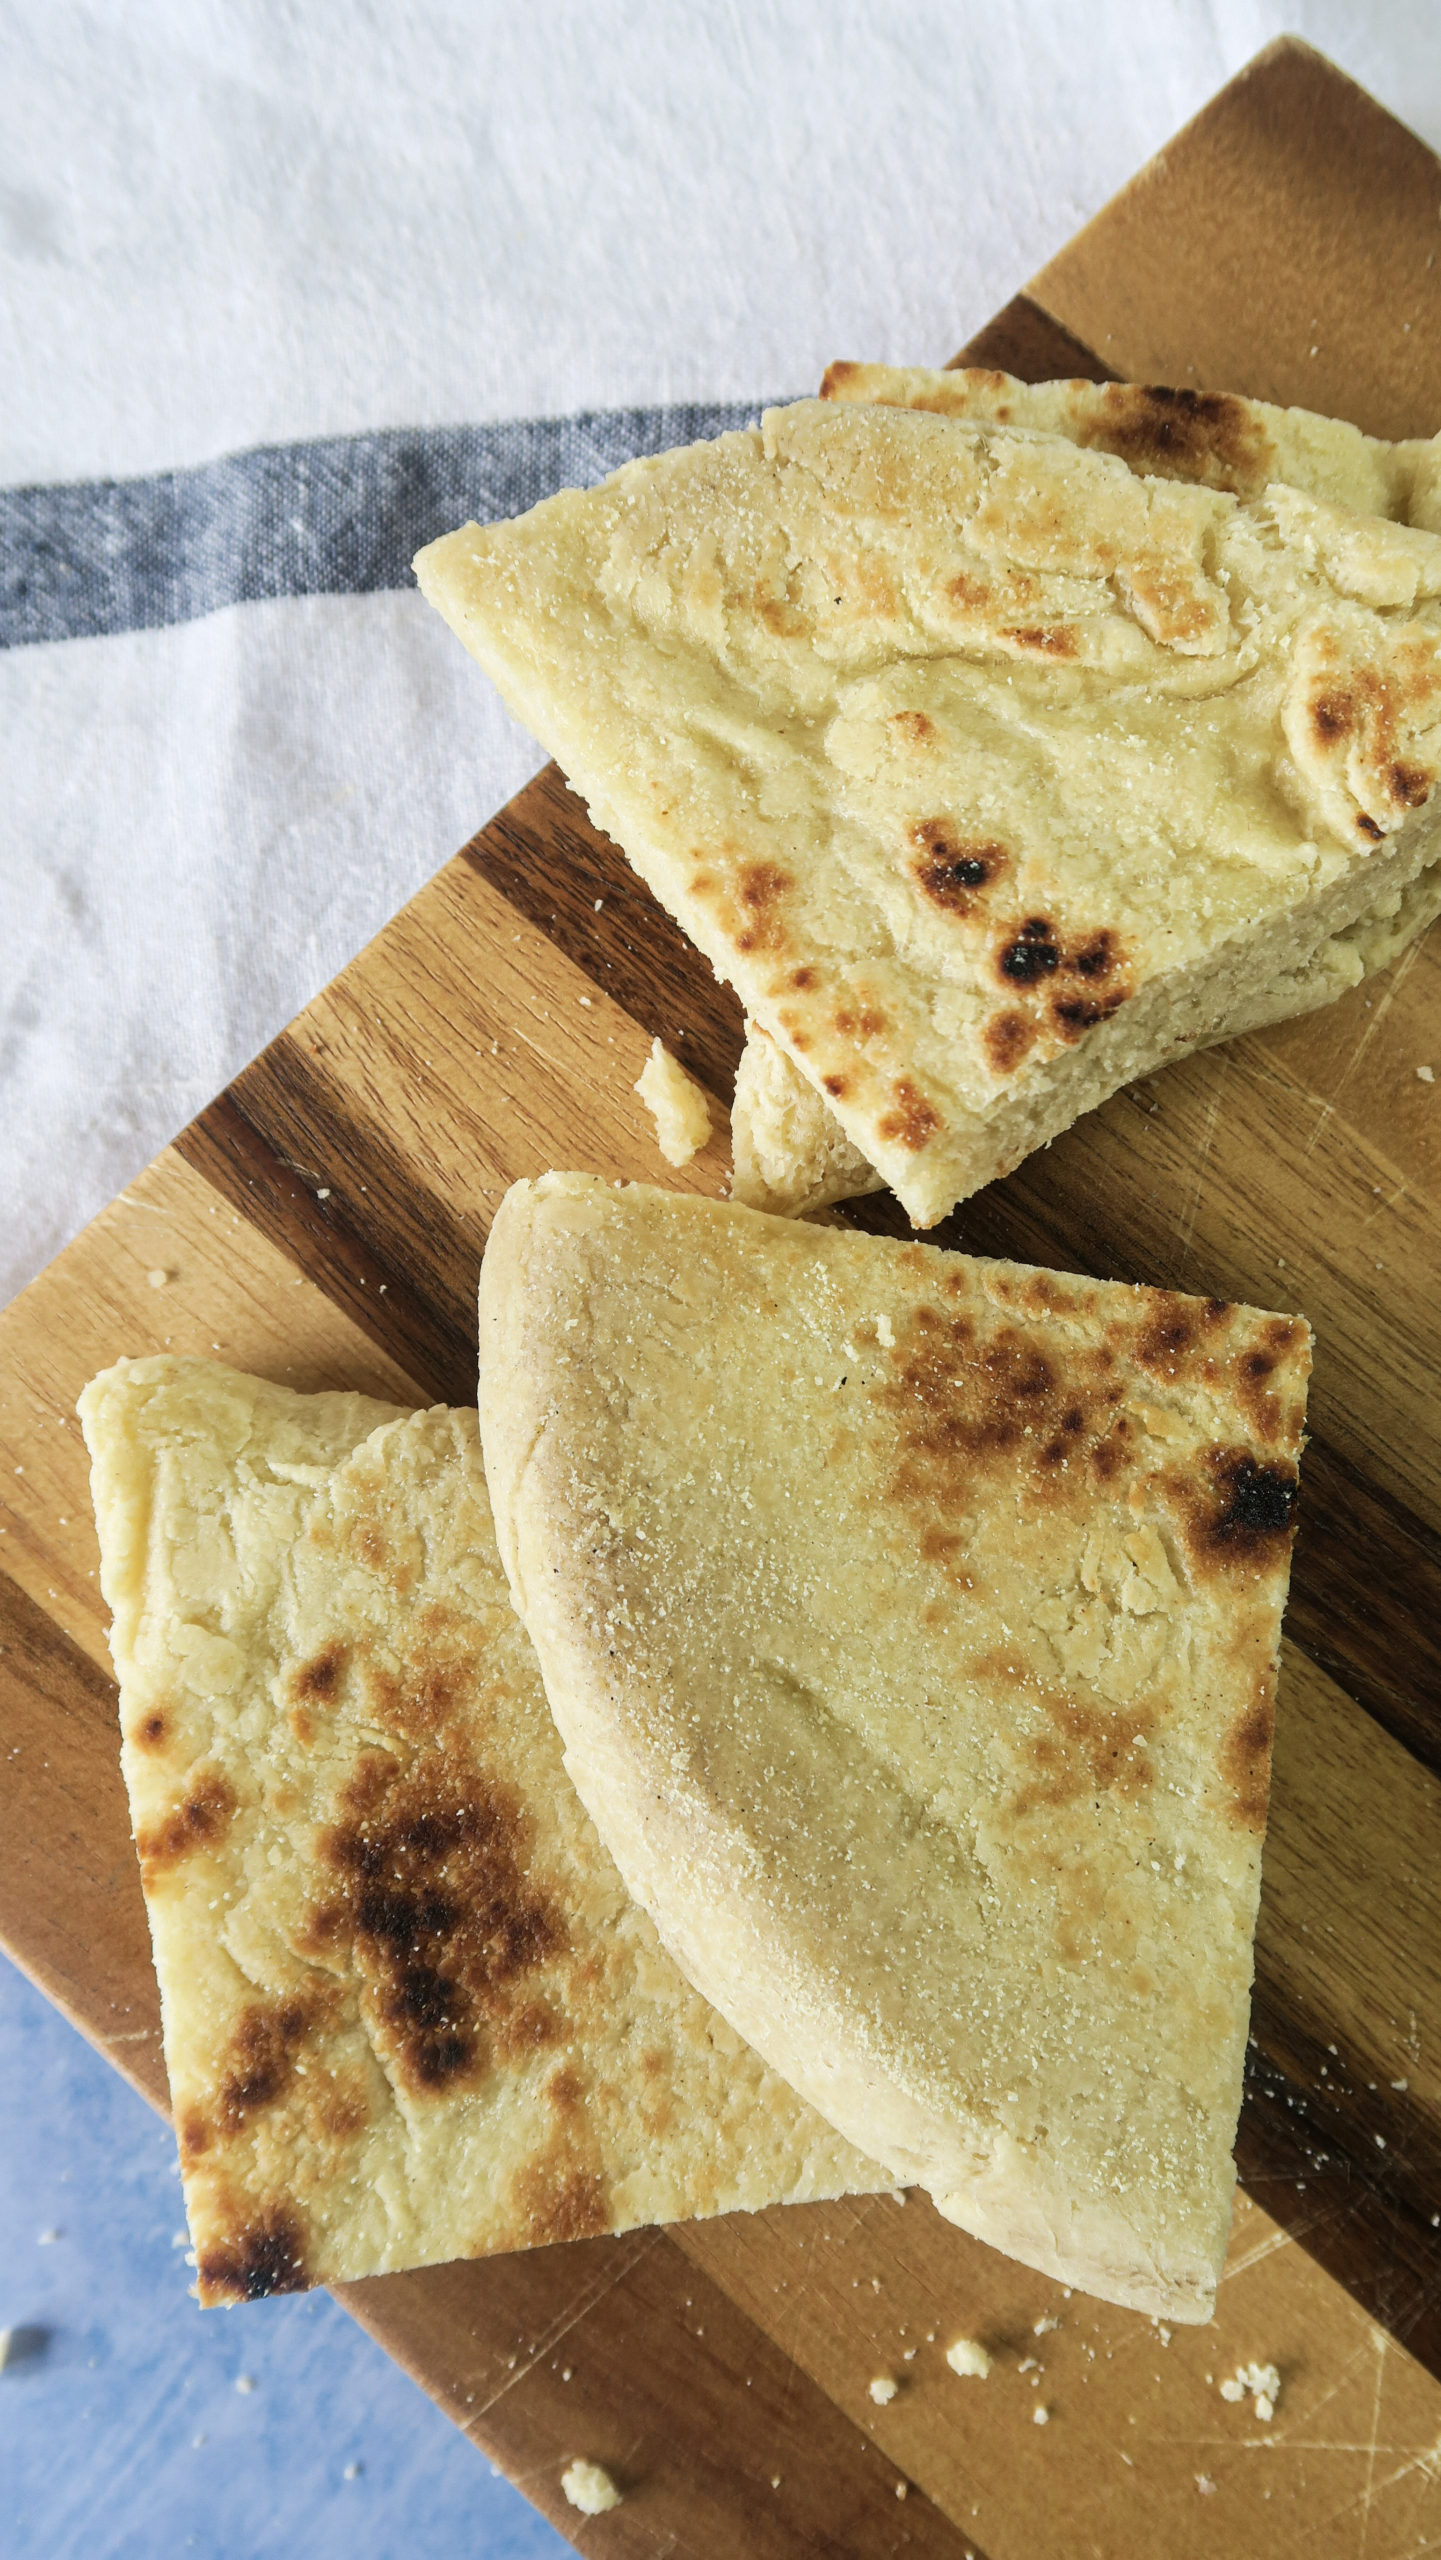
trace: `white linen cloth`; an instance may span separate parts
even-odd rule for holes
[[[472,513],[501,512],[644,446],[714,429],[753,404],[811,389],[834,356],[941,363],[1222,82],[1287,26],[1323,47],[1428,139],[1441,144],[1441,17],[1432,0],[1161,1],[1143,12],[1121,0],[487,0],[0,0],[0,1200],[0,1301],[22,1283],[304,1003],[540,762],[477,671],[407,583],[406,548]]]

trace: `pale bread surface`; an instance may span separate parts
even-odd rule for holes
[[[803,1215],[883,1187],[881,1178],[847,1136],[825,1101],[761,1024],[747,1017],[731,1112],[732,1161],[731,1196],[749,1206],[785,1215]]]
[[[1359,512],[1441,531],[1441,437],[1393,443],[1367,436],[1346,422],[1231,395],[1072,379],[1031,384],[991,369],[936,370],[838,363],[825,374],[822,398],[907,408],[1050,433],[1114,455],[1140,476],[1181,479],[1255,498],[1274,480]],[[733,1196],[755,1207],[795,1216],[876,1189],[881,1179],[843,1132],[826,1100],[759,1025],[749,1025],[732,1107]],[[1441,913],[1441,863],[1432,863],[1385,912],[1367,914],[1329,940],[1301,970],[1263,992],[1255,1023],[1230,1021],[1221,1037],[1323,1006],[1390,962]]]
[[[974,2233],[1066,2281],[1171,2318],[1208,2317],[1225,2248],[1309,1335],[1302,1320],[983,1261],[556,1173],[507,1194],[488,1244],[481,1280],[481,1426],[501,1552],[537,1651],[574,1779],[631,1886],[692,1981],[835,2124]]]
[[[237,2300],[337,2279],[889,2182],[780,2082],[683,1980],[625,1887],[568,1781],[531,1649],[511,1607],[495,1544],[473,1413],[440,1409],[405,1415],[356,1395],[302,1395],[200,1360],[150,1358],[109,1369],[82,1398],[121,1699],[122,1751],[162,1997],[166,2059],[202,2302]]]
[[[1115,456],[1023,429],[895,407],[828,401],[768,413],[762,428],[629,466],[594,491],[564,493],[511,524],[461,530],[419,555],[419,581],[653,887],[923,1226],[1140,1072],[1258,1018],[1360,919],[1392,909],[1441,848],[1433,787],[1441,753],[1441,538],[1275,484],[1259,499],[1137,475]]]

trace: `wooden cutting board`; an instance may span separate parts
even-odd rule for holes
[[[753,2560],[800,2553],[1073,2560],[1079,2555],[1412,2555],[1441,2535],[1441,1202],[1441,1034],[1441,931],[1332,1011],[1199,1057],[1120,1097],[953,1219],[944,1241],[1306,1311],[1319,1343],[1283,1687],[1233,2249],[1214,2326],[1172,2333],[1062,2291],[969,2241],[917,2198],[787,2210],[346,2287],[347,2307],[585,2551]],[[728,1099],[740,1016],[550,769],[489,826],[0,1319],[1,1643],[0,1937],[37,1982],[158,2106],[166,2096],[147,1936],[117,1762],[116,1719],[74,1397],[119,1352],[209,1352],[300,1386],[351,1385],[396,1398],[473,1400],[475,1278],[490,1215],[510,1180],[555,1165],[662,1178],[633,1082],[655,1031]],[[1441,426],[1441,164],[1319,56],[1288,40],[1259,57],[966,351],[1034,378],[1065,371],[1234,388],[1339,413],[1390,436]],[[585,2526],[561,2500],[559,2470],[579,2451],[608,2462],[628,2492],[618,2512]],[[1252,2357],[1283,2373],[1274,2423],[1220,2398],[1219,2380]],[[961,2332],[984,2337],[996,2358],[985,2385],[950,2375],[942,2351]],[[719,1141],[680,1180],[716,1193],[728,1167]],[[903,2385],[885,2409],[866,2390],[883,2372]]]

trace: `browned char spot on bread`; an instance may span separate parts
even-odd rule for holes
[[[1268,431],[1236,395],[1124,383],[1108,385],[1100,397],[1097,414],[1082,427],[1079,443],[1116,455],[1137,472],[1216,487],[1243,497],[1259,495],[1268,480],[1275,447]]]
[[[1037,1774],[1022,1786],[1011,1809],[1018,1820],[1039,1807],[1053,1810],[1078,1801],[1112,1795],[1128,1800],[1144,1793],[1154,1785],[1154,1769],[1144,1744],[1158,1720],[1154,1710],[1134,1702],[1113,1712],[1059,1693],[1044,1695],[1049,1729],[1031,1739],[1027,1753]]]
[[[833,1017],[833,1027],[842,1037],[866,1042],[880,1036],[886,1027],[886,1017],[878,1007],[863,1000],[856,1003],[845,1003],[838,1007]]]
[[[1155,1374],[1179,1377],[1194,1352],[1206,1350],[1221,1339],[1234,1314],[1229,1302],[1215,1298],[1203,1301],[1160,1288],[1139,1290],[1140,1324],[1129,1347],[1137,1363]]]
[[[985,1026],[984,1043],[989,1061],[997,1074],[1008,1074],[1020,1064],[1033,1045],[1037,1034],[1037,1027],[1027,1015],[1012,1009],[992,1016]]]
[[[972,914],[978,893],[1000,878],[1010,859],[1006,848],[996,841],[966,839],[943,818],[920,822],[909,831],[914,851],[910,870],[921,892],[944,913],[962,917]]]
[[[167,1816],[137,1833],[136,1844],[146,1887],[201,1846],[214,1845],[223,1836],[238,1806],[231,1785],[219,1770],[194,1770],[186,1796]]]
[[[296,2057],[322,2008],[332,2005],[333,1993],[327,1998],[293,1996],[280,2001],[252,2004],[242,2013],[232,2036],[218,2095],[217,2115],[225,2133],[237,2131],[247,2117],[276,2103],[292,2082]]]
[[[1034,913],[1004,928],[995,953],[995,974],[1011,1001],[1005,1019],[1018,1020],[1017,1004],[1029,1001],[1033,1009],[1032,1040],[1042,1024],[1067,1045],[1116,1013],[1132,991],[1131,977],[1117,934],[1108,926],[1067,934],[1045,913]],[[1004,1073],[1019,1049],[1014,1034],[998,1043],[993,1037],[995,1016],[982,1034],[992,1062]]]
[[[535,2245],[599,2236],[609,2230],[612,2218],[607,2183],[599,2168],[579,2166],[561,2156],[546,2155],[519,2171],[515,2183],[515,2198],[524,2217],[529,2241]]]
[[[523,2239],[533,2245],[595,2236],[611,2229],[615,2216],[597,2132],[596,2109],[604,2103],[573,2058],[558,2063],[547,2076],[544,2092],[551,2126],[543,2144],[517,2172],[512,2193]]]
[[[1275,1678],[1269,1669],[1258,1677],[1250,1700],[1228,1732],[1222,1746],[1220,1764],[1222,1777],[1231,1790],[1232,1812],[1239,1826],[1259,1834],[1265,1830],[1268,1807],[1274,1727]]]
[[[926,713],[918,709],[903,709],[889,715],[891,724],[905,742],[919,746],[927,745],[937,734],[933,723]]]
[[[1103,1371],[1085,1373],[1030,1331],[1006,1322],[991,1326],[975,1312],[918,1307],[890,1355],[890,1375],[875,1393],[891,1434],[889,1498],[913,1514],[922,1558],[944,1559],[937,1534],[949,1518],[968,1513],[980,1483],[1008,1477],[1025,1487],[1029,1498],[1048,1505],[1061,1500],[1086,1460],[1102,1476],[1118,1472],[1129,1456],[1128,1434],[1117,1436],[1126,1417],[1114,1414],[1121,1392]]]
[[[574,2115],[584,2103],[585,2089],[579,2072],[573,2063],[562,2063],[554,2069],[546,2082],[544,2094],[548,2103],[561,2115]]]
[[[232,2237],[201,2250],[197,2268],[201,2301],[208,2304],[245,2302],[307,2289],[312,2281],[306,2266],[306,2233],[292,2205],[277,2202],[268,2205],[238,2224]]]
[[[893,1105],[877,1122],[878,1133],[883,1139],[897,1141],[913,1154],[919,1152],[942,1125],[941,1116],[929,1100],[909,1078],[901,1077],[893,1083]]]
[[[1280,1439],[1290,1428],[1293,1418],[1272,1383],[1278,1371],[1285,1367],[1302,1330],[1294,1320],[1281,1318],[1268,1323],[1261,1341],[1255,1341],[1237,1354],[1233,1367],[1237,1400],[1247,1423],[1259,1441]]]
[[[741,867],[738,882],[738,898],[746,920],[736,935],[736,948],[743,953],[762,952],[779,953],[785,949],[787,938],[782,909],[793,885],[790,876],[774,863],[752,860]]]
[[[1064,659],[1076,655],[1078,645],[1075,632],[1063,625],[1046,626],[1014,626],[1000,630],[999,637],[1029,654]]]
[[[1319,663],[1310,680],[1304,707],[1315,751],[1351,794],[1383,805],[1395,821],[1427,802],[1437,782],[1437,768],[1403,752],[1405,725],[1414,714],[1430,717],[1441,690],[1441,659],[1429,639],[1395,642],[1385,668],[1355,662],[1336,668],[1337,649],[1323,634]],[[1386,829],[1371,810],[1361,809],[1354,815],[1355,828],[1371,843],[1381,842]]]
[[[1061,946],[1054,928],[1046,916],[1032,915],[1021,922],[1001,945],[996,960],[997,972],[1003,983],[1012,986],[1033,984],[1039,979],[1054,973],[1061,963]]]
[[[358,1960],[368,2005],[408,2087],[415,2093],[439,2091],[483,2071],[496,2038],[511,2025],[520,1986],[566,1946],[564,1916],[529,1872],[530,1826],[513,1789],[487,1776],[458,1745],[438,1742],[417,1748],[407,1767],[376,1753],[351,1782],[349,1816],[321,1836],[321,1856],[334,1875],[339,1892],[312,1915],[311,1937],[318,1950],[348,1939]],[[520,2034],[521,2046],[544,2040]]]
[[[1273,1570],[1288,1554],[1294,1530],[1299,1487],[1296,1469],[1287,1463],[1259,1463],[1249,1447],[1213,1447],[1204,1453],[1198,1474],[1172,1474],[1162,1480],[1181,1517],[1184,1535],[1193,1566],[1202,1571]]]
[[[297,1704],[312,1701],[329,1704],[337,1697],[349,1657],[349,1647],[335,1640],[326,1646],[310,1660],[296,1668],[289,1678],[290,1694]]]

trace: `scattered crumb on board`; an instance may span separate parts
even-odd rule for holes
[[[702,1090],[656,1036],[635,1089],[655,1119],[658,1148],[667,1163],[678,1168],[688,1164],[711,1136],[711,1122],[708,1102]]]
[[[1221,2396],[1229,2402],[1239,2403],[1249,2394],[1254,2397],[1256,2417],[1263,2423],[1269,2423],[1273,2417],[1281,2386],[1280,2372],[1274,2363],[1261,2364],[1253,2361],[1237,2368],[1233,2375],[1222,2380],[1219,2386]]]
[[[567,2501],[582,2514],[594,2516],[610,2511],[621,2503],[622,2493],[610,2475],[602,2466],[587,2459],[578,2458],[571,2461],[562,2475],[561,2485]]]

